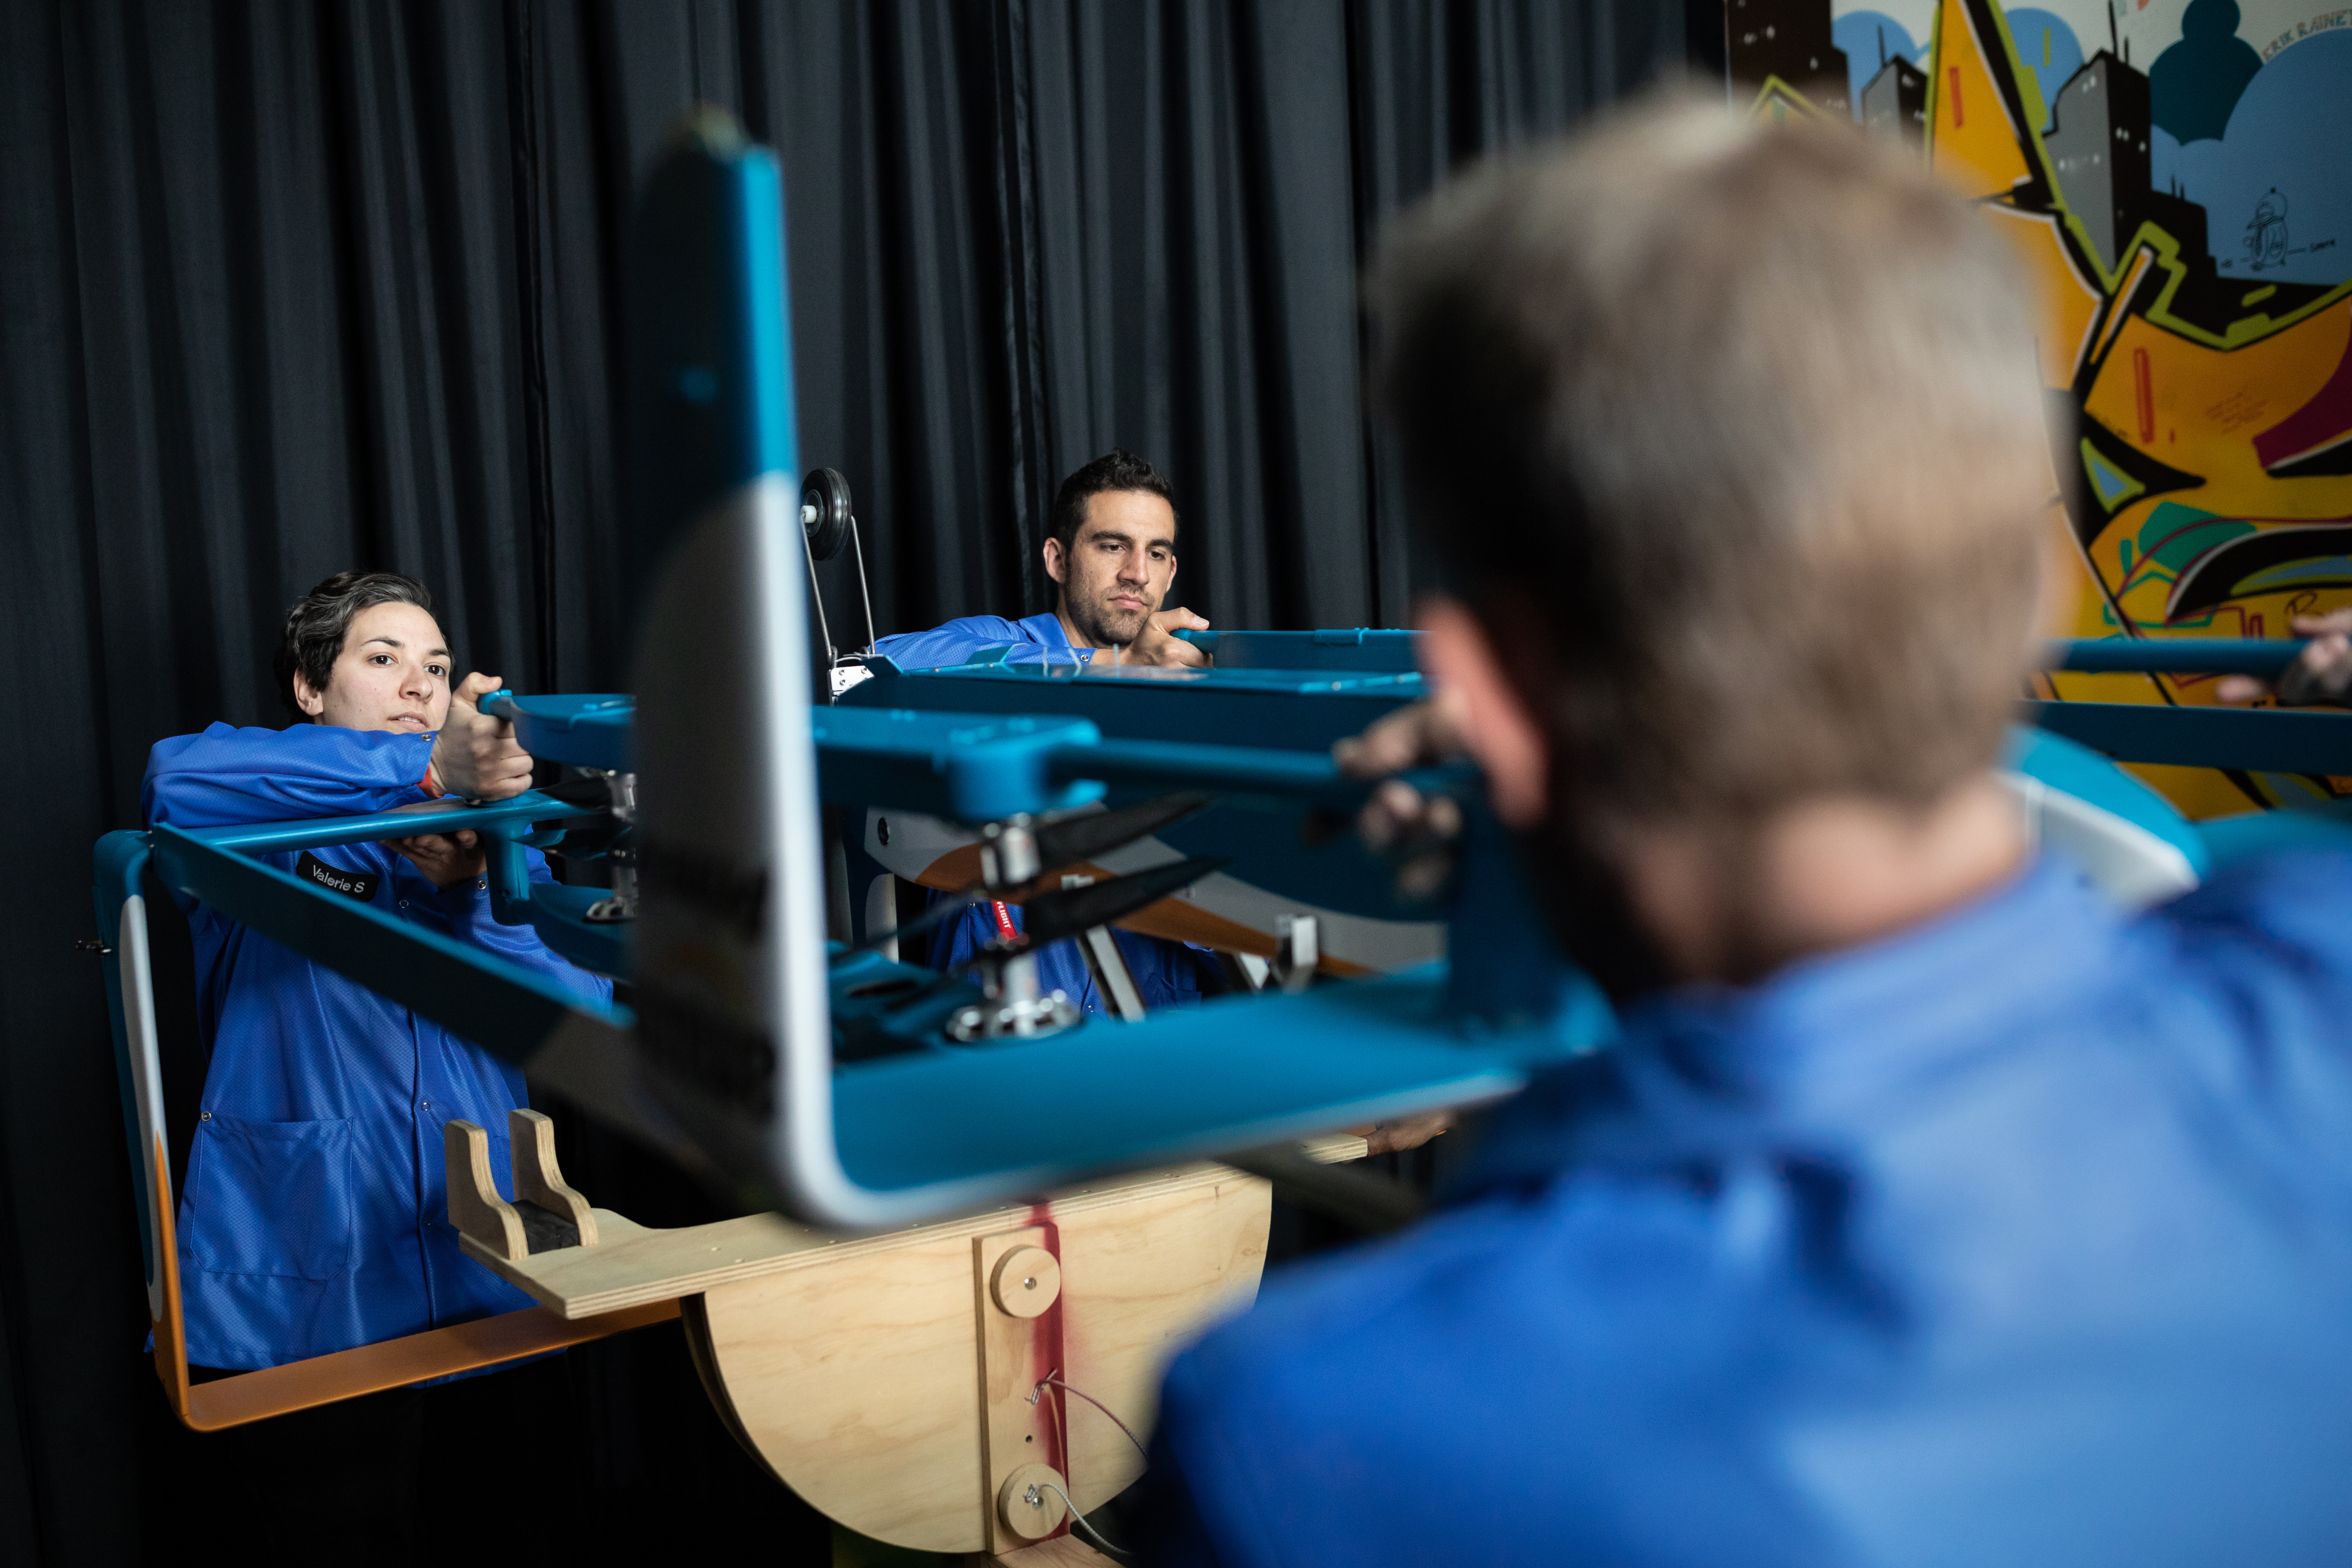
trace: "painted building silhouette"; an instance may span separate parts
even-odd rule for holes
[[[2101,267],[2112,274],[2143,221],[2154,221],[2179,242],[2181,259],[2201,271],[2211,271],[2206,216],[2202,206],[2151,187],[2150,95],[2147,77],[2104,49],[2085,63],[2058,91],[2053,129],[2044,137],[2061,199],[2081,222]]]
[[[1852,115],[1847,55],[1834,45],[1829,0],[1726,0],[1727,62],[1733,80],[1759,87],[1771,76],[1801,92],[1814,105],[1842,119]]]
[[[1861,92],[1861,120],[1865,128],[1874,133],[1898,133],[1914,144],[1924,144],[1927,130],[1927,75],[1900,56],[1888,59]]]

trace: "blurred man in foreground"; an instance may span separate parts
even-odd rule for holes
[[[2144,918],[2118,916],[2063,864],[2034,859],[1991,772],[2033,637],[2049,460],[2027,315],[1995,230],[1911,160],[1841,130],[1742,127],[1717,111],[1670,104],[1444,192],[1408,223],[1377,271],[1382,390],[1418,513],[1450,576],[1422,620],[1450,726],[1521,840],[1562,942],[1620,1001],[1622,1045],[1551,1073],[1493,1117],[1451,1208],[1402,1240],[1298,1270],[1172,1366],[1155,1449],[1150,1548],[1163,1561],[1225,1563],[2295,1563],[2341,1560],[2352,1525],[2352,857],[2245,865]],[[1360,742],[1347,761],[1389,768],[1448,738],[1424,710]],[[1391,785],[1381,828],[1411,827],[1419,804]]]

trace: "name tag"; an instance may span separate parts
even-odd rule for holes
[[[296,869],[296,876],[362,902],[373,901],[380,882],[380,874],[352,871],[328,865],[307,850],[300,854]]]

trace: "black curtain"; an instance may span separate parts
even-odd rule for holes
[[[1185,517],[1177,597],[1228,626],[1397,624],[1415,580],[1391,465],[1361,417],[1356,273],[1387,218],[1468,157],[1547,135],[1717,39],[1710,0],[686,0],[610,4],[23,1],[0,7],[0,721],[15,783],[0,904],[0,1560],[65,1564],[186,1554],[194,1521],[159,1504],[174,1450],[144,1358],[142,1292],[97,962],[72,946],[93,932],[88,853],[100,832],[135,825],[147,748],[210,721],[283,722],[266,673],[284,605],[330,571],[355,564],[418,574],[436,593],[461,662],[530,689],[612,689],[622,668],[614,430],[620,242],[632,189],[689,102],[724,104],[783,156],[803,460],[843,468],[855,487],[880,629],[916,629],[957,614],[1044,607],[1035,544],[1058,476],[1115,443],[1151,456],[1174,476]],[[595,1470],[608,1496],[680,1500],[722,1486],[628,1428],[693,1418],[682,1362],[615,1350],[599,1363]],[[848,558],[824,569],[835,640],[864,641]]]

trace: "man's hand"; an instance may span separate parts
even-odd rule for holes
[[[2292,623],[2295,634],[2313,639],[2282,675],[2274,690],[2251,676],[2230,676],[2218,684],[2217,694],[2223,701],[2245,701],[2273,694],[2282,706],[2330,705],[2352,707],[2352,607],[2318,616],[2298,616]]]
[[[1120,663],[1177,668],[1207,666],[1213,662],[1203,649],[1171,634],[1180,629],[1208,630],[1212,623],[1181,606],[1156,613],[1146,619],[1143,628],[1120,657]]]
[[[443,890],[485,875],[486,860],[477,831],[463,829],[448,835],[430,834],[383,841],[386,846],[411,861],[425,876]]]
[[[469,800],[500,800],[519,795],[530,786],[533,759],[516,743],[510,723],[481,714],[475,705],[481,697],[502,689],[499,677],[470,673],[452,695],[447,716],[431,753],[430,772],[446,793]]]
[[[1454,1114],[1448,1110],[1375,1123],[1358,1131],[1367,1141],[1367,1156],[1402,1152],[1420,1147],[1450,1129],[1454,1124]]]
[[[1391,773],[1447,760],[1460,754],[1451,707],[1444,693],[1399,710],[1356,736],[1334,744],[1332,757],[1343,774],[1358,779],[1385,779],[1360,811],[1356,826],[1368,846],[1396,862],[1398,891],[1408,900],[1427,897],[1443,886],[1454,869],[1454,843],[1463,829],[1459,804],[1447,796],[1427,798]]]

